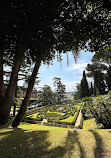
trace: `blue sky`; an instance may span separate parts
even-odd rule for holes
[[[73,56],[71,52],[68,52],[69,64],[69,66],[67,66],[67,58],[66,54],[63,54],[62,56],[62,60],[63,58],[61,65],[56,58],[53,62],[53,65],[48,65],[50,66],[44,65],[42,64],[39,70],[39,74],[38,77],[40,77],[40,81],[41,80],[38,86],[35,87],[43,87],[45,85],[49,85],[53,91],[54,89],[53,82],[53,78],[56,77],[62,78],[61,79],[62,83],[66,85],[66,92],[71,92],[75,91],[76,83],[79,83],[82,77],[83,70],[84,70],[88,63],[91,63],[91,59],[94,54],[94,53],[87,52],[81,51],[80,54],[80,56],[76,64],[74,61],[74,60]]]

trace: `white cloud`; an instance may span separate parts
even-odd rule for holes
[[[73,70],[81,70],[85,69],[88,63],[82,63],[78,64],[74,64],[72,68],[70,69]]]
[[[82,73],[83,71],[83,69],[84,71],[88,63],[84,62],[85,63],[72,64],[74,65],[70,67],[66,70],[68,71],[72,71],[75,72],[79,73],[77,72]],[[81,62],[82,62],[82,61],[81,60]]]
[[[71,92],[75,91],[76,87],[76,84],[80,82],[79,80],[74,80],[76,81],[63,81],[63,84],[66,85],[66,90],[67,92]]]

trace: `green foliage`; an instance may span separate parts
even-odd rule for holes
[[[88,72],[88,77],[93,77],[94,81],[94,92],[93,90],[94,95],[105,94],[106,85],[104,79],[105,81],[104,74],[104,70],[107,70],[107,66],[104,64],[96,60],[93,60],[92,64],[88,64],[86,68],[86,69]]]
[[[80,110],[78,110],[74,115],[74,117],[72,123],[74,125],[75,125],[77,118],[79,114]]]
[[[45,107],[43,108],[35,109],[35,114],[33,109],[32,113],[28,113],[25,119],[24,118],[25,123],[26,121],[27,123],[29,118],[29,123],[41,123],[37,121],[42,121],[43,119],[47,119],[48,123],[44,123],[47,125],[47,124],[49,125],[53,124],[54,127],[54,125],[58,126],[67,125],[71,126],[75,124],[77,118],[80,110],[80,106],[79,104],[77,105],[69,104],[65,105],[67,104],[63,105],[57,105]]]
[[[109,66],[109,67],[106,74],[106,81],[108,88],[108,90],[111,90],[111,66]]]
[[[98,127],[96,123],[95,118],[90,118],[92,119],[84,120],[83,125],[83,129],[96,129]]]
[[[76,100],[81,99],[81,84],[80,83],[76,85],[76,92],[74,94],[74,99]]]
[[[108,93],[108,95],[111,95],[111,89]]]
[[[86,101],[85,99],[85,101],[81,110],[81,111],[83,115],[83,117],[85,120],[90,119],[94,117],[91,112],[90,110],[90,106],[89,106],[92,100],[89,98],[88,100],[88,97]]]
[[[83,103],[85,101],[90,101],[88,102],[92,101],[92,98],[91,97],[86,97],[82,99]]]
[[[46,85],[44,85],[44,86],[39,92],[39,103],[42,103],[44,105],[49,105],[54,104],[55,99],[54,94],[55,93],[51,90],[50,86]]]
[[[84,105],[83,106],[82,111],[84,119],[87,119],[95,117],[96,122],[103,125],[104,128],[111,128],[111,117],[110,119],[111,115],[111,95],[103,95],[105,96],[100,96],[96,97],[91,100],[91,98],[89,101],[85,101]]]
[[[98,97],[93,100],[93,105],[92,112],[97,122],[97,123],[102,124],[104,128],[111,128],[111,97],[110,95],[106,95],[104,96]]]
[[[24,61],[27,60],[29,64],[31,60],[35,63],[39,63],[43,62],[49,64],[55,57],[57,51],[60,61],[61,59],[61,53],[69,51],[73,51],[74,57],[77,57],[78,53],[81,49],[86,49],[92,51],[98,51],[102,50],[107,47],[110,43],[110,34],[111,30],[109,26],[111,25],[110,18],[110,7],[109,7],[111,3],[108,0],[108,5],[105,4],[104,1],[81,1],[79,2],[76,0],[72,2],[72,0],[66,1],[55,0],[43,1],[45,0],[37,1],[33,0],[28,2],[23,0],[17,1],[0,1],[0,8],[1,12],[0,17],[1,24],[0,25],[0,41],[1,45],[0,52],[0,58],[4,59],[0,67],[8,63],[11,67],[13,71],[17,62],[18,64],[18,71]],[[0,121],[4,118],[5,114],[8,116],[10,112],[6,110],[4,116],[0,115],[1,116]],[[16,81],[17,74],[14,74],[15,77],[11,77],[11,82]],[[4,84],[2,79],[4,73],[0,73],[1,82],[0,85]],[[6,108],[12,105],[8,103],[13,101],[9,97],[8,101]],[[26,105],[29,100],[29,96],[25,103],[25,100],[22,105]],[[29,83],[33,84],[34,78],[32,75],[32,79]],[[32,87],[29,86],[28,92],[31,93]],[[0,122],[7,122],[8,118]],[[38,70],[39,66],[35,65],[36,70]],[[61,102],[61,97],[56,101]],[[0,112],[1,111],[5,111],[4,107]],[[25,113],[25,111],[21,110],[21,112]],[[8,91],[8,95],[5,97],[10,96]],[[5,107],[4,103],[1,104]],[[1,100],[5,100],[3,97]],[[13,98],[12,94],[11,98]]]
[[[94,88],[92,83],[91,81],[91,85],[89,90],[90,94],[91,97],[94,93]]]
[[[83,77],[80,84],[81,98],[83,98],[87,96],[89,96],[89,90],[88,83],[86,77],[85,71],[83,71]]]
[[[103,73],[99,71],[96,71],[94,74],[94,82],[96,90],[96,95],[102,94],[106,94],[105,93],[106,86],[104,80]]]
[[[53,83],[55,87],[56,97],[56,102],[57,104],[61,104],[61,103],[64,99],[65,89],[65,85],[62,84],[61,79],[62,78],[58,78],[56,77],[52,80],[54,80],[54,83]]]

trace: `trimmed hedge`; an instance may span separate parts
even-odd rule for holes
[[[44,118],[45,118],[49,121],[48,122],[43,124],[48,125],[50,125],[51,127],[51,125],[59,127],[61,127],[66,126],[64,127],[69,128],[70,125],[70,128],[75,128],[74,126],[78,116],[81,106],[78,105],[78,108],[76,104],[76,108],[74,105],[69,105],[69,103],[66,107],[66,105],[60,105],[45,107],[38,108],[28,111],[27,110],[26,116],[23,121],[28,123],[37,124],[35,123],[40,124],[41,124]],[[72,122],[68,122],[62,121],[60,121],[66,119],[70,116],[73,116],[74,118]],[[29,114],[30,115],[34,114],[35,113],[40,113],[37,116],[37,118],[30,118]],[[64,113],[64,115],[62,115],[55,112],[59,112],[59,108],[63,109],[62,110],[62,113]],[[49,111],[50,111],[50,113],[46,112]],[[28,115],[29,117],[27,117]],[[61,113],[61,110],[60,111]]]

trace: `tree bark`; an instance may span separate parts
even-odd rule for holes
[[[3,75],[5,74],[3,73],[3,55],[2,54],[0,55],[0,104],[2,101],[5,95],[5,88],[4,87]],[[0,105],[1,105],[1,104]]]
[[[32,90],[35,82],[38,71],[41,63],[41,60],[38,60],[38,61],[35,65],[30,79],[29,82],[26,94],[24,100],[23,99],[22,104],[19,111],[12,124],[13,129],[14,128],[17,128],[17,125],[18,127],[23,118],[26,112],[27,108],[27,107],[29,104],[30,99]]]
[[[2,125],[6,125],[8,123],[10,112],[13,99],[15,92],[16,84],[18,76],[18,73],[20,68],[21,62],[17,60],[14,61],[14,66],[13,66],[11,75],[8,87],[7,88],[4,99],[3,100],[0,105],[0,124]]]

